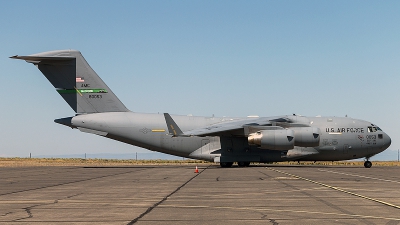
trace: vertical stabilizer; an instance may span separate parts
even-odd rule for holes
[[[15,56],[9,57],[15,59],[22,59],[37,66],[38,68],[56,89],[56,90],[77,114],[108,112],[122,112],[129,111],[111,90],[88,64],[80,52],[75,50],[61,50],[55,51],[45,52],[27,56]]]

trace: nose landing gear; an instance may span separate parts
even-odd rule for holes
[[[372,162],[369,161],[369,158],[366,158],[366,161],[364,163],[364,167],[367,168],[371,168],[372,166]]]

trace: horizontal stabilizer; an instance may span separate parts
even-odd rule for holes
[[[73,126],[72,123],[72,118],[74,117],[67,117],[65,118],[55,119],[54,122],[57,123],[73,128],[76,128],[76,126]]]
[[[21,59],[27,61],[28,63],[32,63],[36,64],[43,61],[50,60],[55,61],[72,60],[76,58],[72,57],[58,57],[60,56],[54,57],[49,57],[31,56],[20,56],[16,55],[9,58],[14,59]]]

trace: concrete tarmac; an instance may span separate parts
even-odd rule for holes
[[[194,173],[194,166],[165,166],[97,167],[0,167],[0,224],[178,224],[345,224],[386,224],[391,225],[400,224],[400,167],[382,167],[374,166],[368,169],[360,167],[320,166],[285,166],[267,165],[253,166],[246,168],[221,168],[215,165],[199,168],[199,174]]]

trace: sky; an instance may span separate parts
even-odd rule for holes
[[[54,119],[75,115],[73,111],[36,67],[23,61],[8,59],[14,55],[27,55],[52,50],[75,49],[80,51],[91,66],[128,108],[135,112],[147,112],[202,116],[224,116],[243,117],[248,115],[271,116],[297,114],[308,116],[346,116],[366,120],[378,125],[392,138],[392,144],[387,151],[397,152],[400,147],[399,89],[400,77],[400,1],[318,1],[263,1],[97,1],[10,1],[0,0],[0,83],[2,87],[2,105],[0,113],[0,157],[22,157],[42,155],[54,155],[106,153],[149,153],[147,150],[88,134],[54,123]]]

